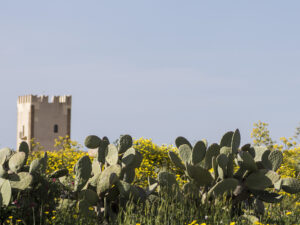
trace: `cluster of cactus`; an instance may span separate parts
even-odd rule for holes
[[[45,153],[43,158],[33,160],[30,165],[26,165],[29,154],[29,145],[25,142],[21,142],[17,151],[14,151],[8,147],[0,149],[0,206],[7,206],[13,203],[18,207],[25,211],[30,210],[28,213],[32,213],[33,209],[37,215],[39,215],[40,205],[46,202],[50,203],[54,202],[55,193],[56,187],[53,192],[49,191],[52,184],[51,180],[57,177],[66,175],[69,170],[59,170],[47,176],[45,174],[47,166],[47,153]],[[26,221],[30,223],[31,221]]]
[[[61,199],[61,207],[65,207],[69,208],[76,205],[80,212],[87,215],[96,214],[100,221],[113,221],[116,217],[119,205],[126,204],[127,201],[131,199],[136,202],[143,202],[155,189],[157,185],[153,185],[145,189],[142,188],[133,184],[135,177],[135,169],[139,167],[143,158],[142,154],[132,147],[133,141],[131,135],[122,135],[119,140],[117,146],[110,143],[107,137],[103,137],[102,139],[95,135],[91,135],[85,138],[85,147],[92,149],[97,149],[97,153],[92,163],[88,156],[84,156],[78,160],[74,167],[75,180],[74,185],[74,189]],[[89,210],[92,206],[94,210]]]
[[[194,198],[205,204],[211,201],[216,201],[224,197],[232,202],[232,212],[242,216],[242,208],[246,205],[254,212],[243,217],[256,220],[256,216],[264,215],[264,202],[271,203],[276,203],[281,201],[283,197],[277,192],[281,190],[292,194],[300,192],[300,181],[292,178],[282,178],[276,172],[283,160],[282,152],[277,150],[270,151],[267,147],[246,145],[240,147],[241,140],[238,128],[235,132],[227,132],[222,138],[219,144],[215,143],[208,145],[206,140],[199,141],[193,146],[185,137],[178,137],[175,142],[179,152],[170,151],[169,156],[174,165],[180,170],[184,172],[188,182],[181,187],[178,183],[174,174],[167,171],[160,171],[156,179],[148,178],[149,186],[145,188],[135,185],[135,171],[141,165],[143,158],[142,154],[133,147],[133,141],[131,135],[122,135],[116,145],[110,143],[107,137],[100,138],[94,134],[85,138],[85,147],[92,149],[97,149],[96,157],[91,161],[87,155],[80,158],[74,166],[75,181],[71,186],[70,179],[67,169],[62,169],[46,175],[47,161],[47,152],[43,158],[35,159],[28,166],[29,145],[23,141],[16,152],[8,148],[0,149],[0,209],[18,201],[22,200],[24,208],[35,209],[35,215],[40,215],[40,211],[46,203],[54,208],[71,209],[76,206],[80,213],[89,216],[97,216],[99,223],[106,221],[110,222],[116,219],[120,207],[126,207],[126,203],[131,200],[136,203],[156,200],[160,194],[171,194],[180,198]],[[27,206],[31,201],[37,205]],[[28,219],[27,224],[33,223]],[[54,200],[59,198],[59,202]]]
[[[233,213],[242,214],[241,206],[244,202],[252,209],[255,216],[259,216],[264,214],[264,202],[271,203],[276,203],[281,201],[283,196],[277,193],[281,190],[292,194],[300,192],[300,183],[298,179],[290,178],[282,178],[276,172],[283,160],[282,152],[277,150],[271,151],[266,147],[251,147],[249,143],[240,148],[240,133],[238,129],[234,131],[227,132],[222,138],[219,144],[215,143],[208,145],[206,140],[198,141],[193,147],[185,137],[178,137],[175,141],[179,153],[171,151],[169,153],[169,157],[176,167],[184,170],[187,177],[188,181],[182,188],[182,193],[186,195],[190,195],[201,199],[202,203],[213,200],[226,196],[232,200],[232,208]],[[159,177],[159,183],[177,188],[179,188],[174,175],[167,172],[160,172]]]

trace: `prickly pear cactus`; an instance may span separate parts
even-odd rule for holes
[[[199,186],[206,186],[211,184],[213,180],[213,178],[211,174],[208,170],[203,168],[199,166],[189,165],[191,164],[186,164],[187,172],[188,176]]]
[[[5,148],[0,149],[0,163],[1,165],[12,156],[13,152],[10,148],[5,147]]]
[[[88,180],[91,176],[92,167],[90,159],[88,156],[82,156],[75,165],[74,167],[75,177],[75,191],[79,191],[80,190],[84,187]]]
[[[179,168],[180,169],[185,170],[185,167],[183,163],[182,162],[182,161],[176,153],[172,151],[169,151],[168,153],[169,157],[175,166]]]
[[[246,179],[245,182],[246,186],[250,189],[257,190],[263,190],[267,188],[272,187],[280,178],[280,176],[274,172],[275,171],[264,169],[262,169],[250,174]]]
[[[10,202],[12,193],[10,182],[7,180],[0,178],[0,193],[2,201],[2,204],[0,205],[8,206]]]
[[[220,152],[220,146],[218,144],[214,143],[213,144],[209,146],[206,152],[205,159],[205,168],[207,169],[211,169],[212,167],[212,160],[213,156],[218,156]]]
[[[118,151],[119,153],[123,153],[128,149],[131,147],[132,147],[133,141],[131,136],[129,135],[122,135],[119,140],[118,147]]]
[[[180,145],[179,149],[179,153],[180,157],[183,161],[185,163],[191,163],[192,159],[192,148],[187,144],[183,144],[181,145]]]
[[[13,174],[9,177],[9,178],[12,189],[13,188],[20,190],[24,190],[28,188],[33,182],[33,177],[30,173],[24,172],[19,172],[21,173]]]
[[[271,168],[273,171],[277,171],[277,170],[281,165],[283,161],[283,156],[282,152],[278,150],[275,150],[273,151],[269,154],[268,159],[269,160],[271,164]]]
[[[202,141],[198,141],[195,145],[192,150],[192,164],[195,165],[200,164],[203,159],[204,159],[206,152],[206,144]]]
[[[222,196],[226,193],[229,193],[234,191],[237,186],[239,182],[234,178],[229,178],[222,180],[214,185],[210,190],[208,193],[208,196],[213,196],[211,195],[218,196]]]
[[[286,192],[291,193],[289,194],[294,194],[300,192],[300,181],[298,179],[292,178],[285,178],[283,179],[282,180],[282,189]]]
[[[224,134],[219,144],[214,143],[209,146],[200,140],[193,148],[188,140],[182,137],[176,138],[175,143],[179,151],[179,156],[173,152],[169,152],[169,157],[175,166],[184,170],[188,178],[189,182],[183,186],[183,192],[186,196],[187,192],[192,192],[191,196],[198,197],[201,192],[203,202],[214,200],[224,195],[231,198],[236,208],[243,201],[247,202],[253,210],[258,216],[264,214],[264,210],[263,202],[274,203],[280,202],[284,197],[271,191],[273,188],[277,191],[282,190],[292,194],[300,192],[300,184],[299,180],[291,178],[286,178],[282,179],[276,172],[282,163],[283,159],[282,151],[270,151],[267,147],[259,146],[252,147],[250,144],[243,145],[240,149],[241,138],[239,130],[237,128],[234,132],[230,131]]]
[[[35,159],[31,162],[29,170],[29,173],[33,174],[36,173],[45,173],[47,165],[47,159],[45,158],[41,158],[39,159]]]
[[[23,152],[18,152],[13,155],[12,156],[9,161],[9,164],[8,164],[11,171],[15,172],[15,173],[19,172],[24,165],[26,161],[26,154]]]
[[[26,156],[25,159],[25,163],[23,164],[26,164],[28,158],[29,152],[29,147],[27,143],[28,142],[22,141],[19,146],[18,152],[24,152]]]
[[[87,148],[92,148],[90,149],[98,148],[101,142],[101,140],[98,136],[94,135],[90,135],[88,136],[87,136],[84,143]]]
[[[179,187],[174,174],[167,172],[159,172],[158,177],[158,181],[161,187],[173,188],[177,188]]]
[[[177,137],[175,141],[176,146],[178,149],[181,145],[186,144],[192,149],[192,146],[189,141],[185,138],[181,136],[179,137]]]
[[[61,169],[56,171],[54,171],[51,175],[50,173],[49,178],[59,178],[65,176],[67,176],[69,174],[69,170],[67,169]]]
[[[106,162],[110,165],[116,165],[118,162],[118,152],[117,147],[113,144],[109,144],[108,147],[106,157]]]
[[[118,181],[121,173],[121,166],[120,166],[116,164],[108,167],[102,172],[101,173],[98,179],[97,188],[97,194],[100,195],[105,192],[114,184]]]
[[[241,138],[240,133],[238,129],[236,129],[232,136],[231,146],[232,150],[233,153],[236,154],[238,153],[239,145],[240,147]]]

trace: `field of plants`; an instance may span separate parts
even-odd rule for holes
[[[239,130],[229,131],[222,136],[219,143],[209,143],[206,139],[190,141],[183,137],[177,137],[174,141],[174,145],[165,145],[159,146],[153,143],[151,139],[135,139],[128,135],[121,135],[117,141],[112,142],[106,137],[100,137],[93,135],[86,137],[84,145],[89,149],[98,149],[95,157],[88,155],[78,143],[66,137],[60,137],[54,142],[59,151],[44,151],[39,143],[32,141],[32,146],[35,150],[30,152],[27,142],[22,142],[16,151],[9,148],[0,149],[0,224],[24,224],[28,225],[47,224],[126,224],[130,225],[163,224],[212,224],[300,224],[300,145],[298,141],[298,133],[289,138],[282,137],[279,141],[274,141],[270,136],[266,123],[259,122],[254,125],[252,136],[253,144],[242,144]]]

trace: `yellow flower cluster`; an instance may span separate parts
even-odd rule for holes
[[[70,174],[73,175],[73,168],[76,163],[79,159],[80,158],[85,155],[88,155],[87,152],[80,150],[82,146],[78,145],[78,143],[74,141],[71,141],[68,136],[64,137],[60,137],[57,139],[55,139],[55,143],[54,147],[60,150],[55,151],[49,151],[47,152],[48,158],[48,162],[47,173],[51,173],[59,169],[63,169],[64,168],[68,169]],[[43,157],[44,152],[42,151],[32,151],[28,159],[29,163],[34,159]],[[43,149],[36,143],[32,143],[36,145],[33,145],[38,147],[38,149]]]
[[[184,183],[185,182],[182,178],[183,171],[178,170],[173,164],[169,158],[168,153],[170,151],[178,152],[177,148],[171,145],[165,145],[159,146],[153,143],[151,139],[147,139],[142,137],[142,138],[135,140],[133,145],[135,149],[137,149],[143,156],[143,160],[140,168],[136,169],[136,180],[138,184],[143,186],[147,186],[147,177],[155,178],[157,177],[157,173],[159,169],[164,168],[171,171],[175,172],[177,181],[180,183]]]
[[[253,138],[253,141],[254,145],[260,145],[273,146],[274,142],[272,139],[271,139],[269,130],[267,128],[268,124],[260,121],[257,122],[259,123],[254,123],[254,127],[251,133],[251,138]]]

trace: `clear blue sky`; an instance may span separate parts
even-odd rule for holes
[[[300,120],[300,28],[300,0],[230,1],[170,0],[82,1],[68,0],[38,1],[0,1],[0,84],[1,116],[0,147],[7,146],[15,147],[16,139],[16,103],[18,95],[33,94],[58,95],[69,94],[73,95],[72,116],[72,138],[82,143],[85,136],[90,134],[107,135],[112,141],[121,134],[128,133],[135,137],[150,137],[157,143],[174,143],[175,136],[182,135],[192,140],[207,138],[209,142],[218,141],[224,132],[237,128],[241,130],[243,144],[249,142],[253,123],[259,120],[270,123],[271,137],[291,136]]]

